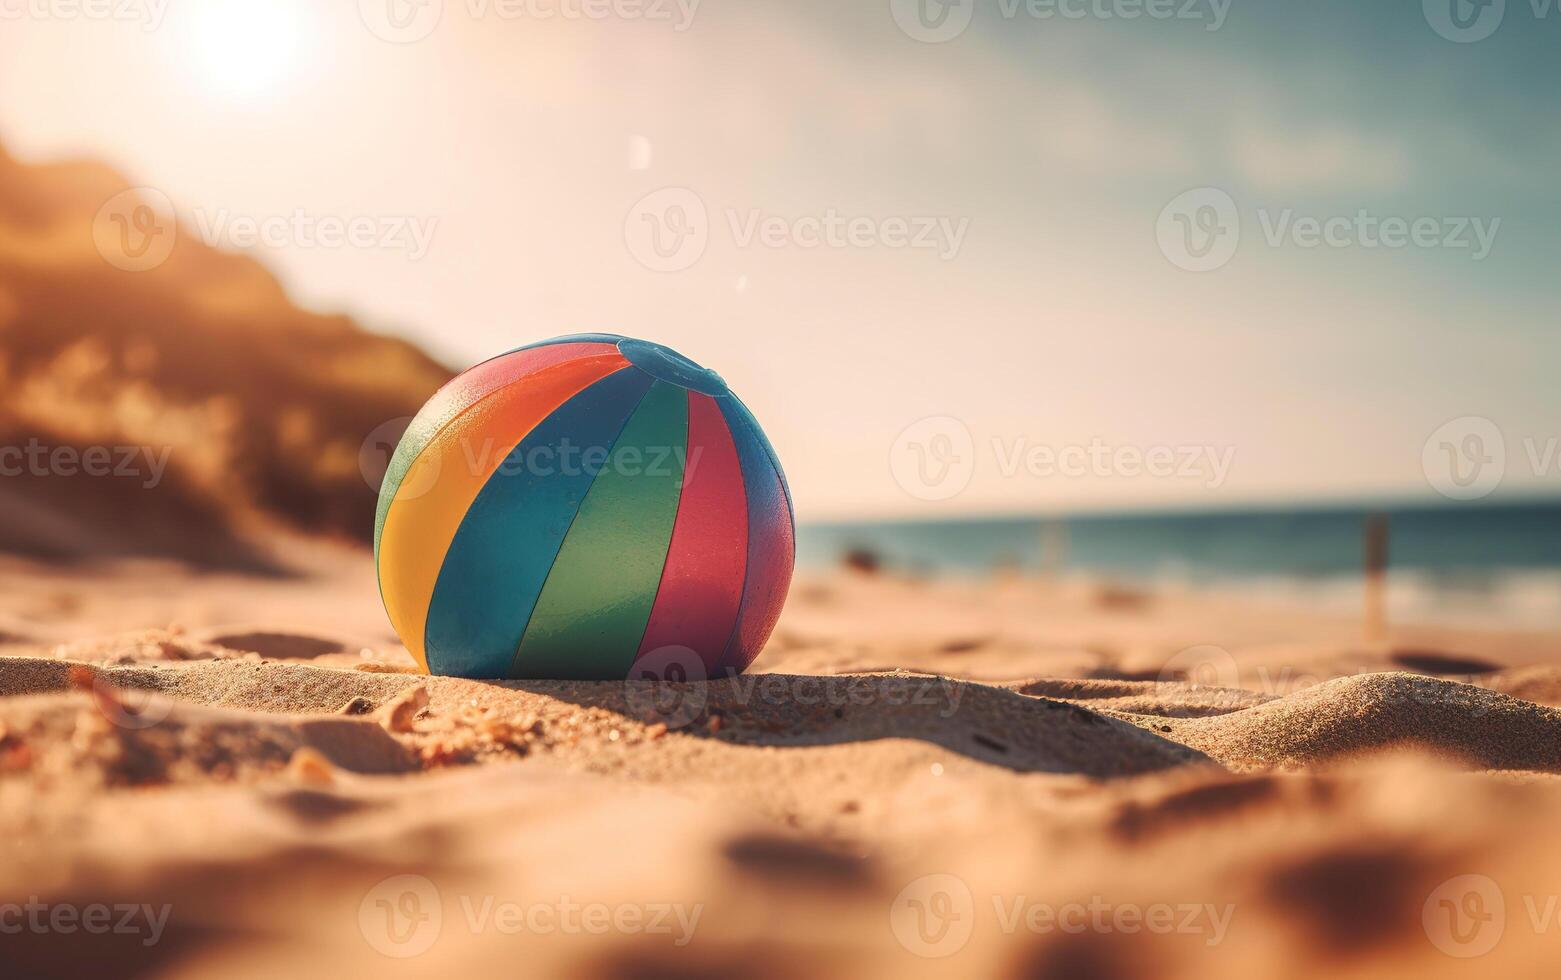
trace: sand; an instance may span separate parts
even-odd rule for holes
[[[1187,594],[1117,602],[1089,584],[1027,580],[925,581],[845,573],[803,577],[752,676],[706,684],[490,683],[418,676],[382,620],[368,564],[359,552],[312,544],[308,576],[226,577],[150,563],[63,569],[6,560],[0,613],[0,926],[42,917],[2,940],[13,976],[321,976],[958,976],[962,977],[1552,975],[1561,949],[1561,849],[1554,836],[1561,786],[1561,636],[1404,627],[1378,645],[1361,642],[1358,624],[1310,612]],[[76,917],[95,906],[121,928],[90,931]]]

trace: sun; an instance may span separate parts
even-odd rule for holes
[[[204,0],[186,8],[184,51],[204,87],[214,94],[248,100],[272,93],[298,71],[311,27],[305,5],[294,0]]]

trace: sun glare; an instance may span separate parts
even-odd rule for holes
[[[184,50],[203,83],[215,94],[236,98],[256,98],[272,92],[297,71],[307,29],[303,7],[292,0],[207,0],[189,8]]]

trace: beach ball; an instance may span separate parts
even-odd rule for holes
[[[564,336],[517,349],[468,369],[437,392],[411,423],[394,453],[381,488],[375,531],[375,558],[384,606],[399,637],[427,673],[471,678],[623,679],[675,662],[690,677],[740,673],[756,657],[778,619],[793,571],[795,523],[789,489],[773,449],[752,414],[717,375],[662,345],[608,334]]]

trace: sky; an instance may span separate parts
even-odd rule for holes
[[[411,338],[457,369],[536,338],[601,330],[660,340],[721,373],[763,423],[787,468],[802,519],[1262,505],[1361,499],[1500,499],[1561,491],[1559,309],[1561,6],[1541,0],[1399,2],[1184,0],[200,0],[0,0],[0,142],[24,161],[100,157],[170,200],[186,234],[258,255],[301,303]],[[331,226],[358,228],[351,242],[333,241]]]

